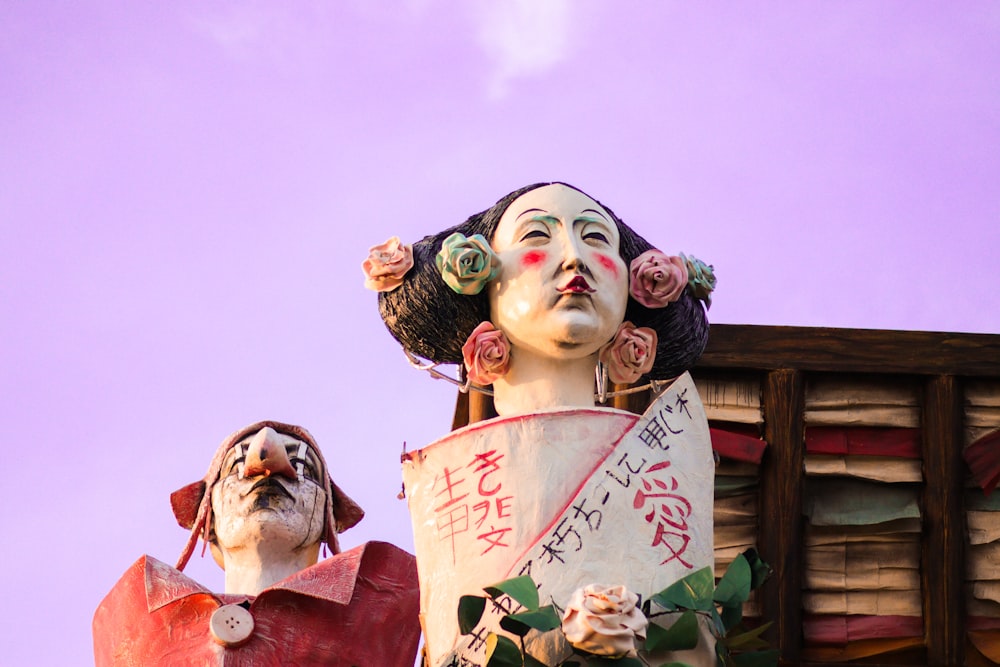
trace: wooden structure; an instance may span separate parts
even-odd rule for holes
[[[966,552],[968,543],[964,499],[969,480],[964,456],[964,387],[968,381],[1000,381],[1000,335],[732,325],[713,325],[707,349],[693,374],[695,378],[746,377],[759,382],[763,420],[762,437],[769,444],[759,467],[760,499],[757,546],[763,558],[773,566],[775,575],[761,591],[760,610],[764,619],[775,621],[769,632],[772,645],[780,648],[783,664],[829,664],[803,641],[804,536],[805,446],[806,384],[827,377],[846,383],[888,379],[916,387],[923,477],[919,484],[920,530],[920,594],[922,601],[923,636],[903,650],[858,660],[870,664],[964,665],[974,650],[968,649],[966,621]],[[488,396],[460,396],[455,415],[454,428],[495,415]],[[638,394],[614,398],[614,406],[640,412],[648,402],[648,396]],[[975,664],[985,664],[977,652]]]

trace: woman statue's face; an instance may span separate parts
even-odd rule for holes
[[[527,192],[510,204],[499,222],[491,245],[501,260],[500,274],[490,285],[491,320],[507,337],[516,350],[528,350],[552,358],[579,358],[591,355],[612,338],[623,320],[628,296],[628,270],[619,254],[620,233],[610,214],[586,194],[560,184],[553,184]]]

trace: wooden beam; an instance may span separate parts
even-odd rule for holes
[[[711,325],[708,345],[697,366],[705,368],[776,369],[791,368],[808,371],[885,373],[894,374],[943,374],[979,377],[1000,376],[1000,335],[907,331],[736,325]]]
[[[451,429],[453,431],[463,427],[470,423],[469,414],[470,410],[469,399],[469,394],[466,392],[457,392],[456,402]]]
[[[615,408],[632,412],[636,414],[643,414],[650,404],[652,400],[652,392],[648,389],[641,392],[616,396],[609,400],[608,405]],[[615,384],[610,387],[614,391],[621,391],[630,388],[631,385],[623,384]]]
[[[487,395],[480,392],[470,390],[466,393],[458,392],[452,426],[452,430],[456,430],[470,424],[497,416],[492,396]]]
[[[803,424],[804,382],[801,372],[787,369],[768,372],[763,388],[765,431],[768,448],[761,465],[760,496],[760,538],[758,543],[761,557],[772,566],[775,575],[760,590],[763,618],[775,621],[770,631],[772,645],[780,649],[783,660],[794,663],[800,659],[802,628],[801,590],[803,575],[803,538],[802,498],[803,488]]]
[[[965,634],[964,629],[965,603],[963,587],[965,568],[965,528],[963,494],[962,427],[962,399],[960,385],[954,376],[945,375],[926,378],[922,416],[924,479],[923,501],[924,523],[921,572],[922,577],[925,637],[930,665],[964,665]]]
[[[474,423],[498,416],[495,407],[493,397],[484,393],[473,391],[469,391],[469,423]]]

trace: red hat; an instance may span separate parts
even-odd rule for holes
[[[340,551],[337,535],[358,523],[364,516],[363,510],[334,484],[320,450],[310,433],[305,428],[274,421],[261,421],[245,427],[228,436],[220,445],[204,478],[181,488],[171,494],[170,500],[175,517],[181,526],[191,530],[188,541],[176,565],[177,569],[183,570],[190,558],[199,535],[208,543],[211,520],[211,489],[219,479],[223,460],[230,449],[246,437],[264,428],[269,427],[280,433],[291,436],[309,445],[315,453],[321,464],[320,478],[324,481],[324,490],[326,494],[325,522],[323,539],[334,554]]]

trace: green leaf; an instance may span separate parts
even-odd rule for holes
[[[768,642],[759,638],[746,638],[741,644],[739,648],[741,652],[751,652],[766,649],[770,646]]]
[[[645,667],[644,663],[638,659],[633,657],[609,658],[596,656],[590,658],[586,664],[589,667]]]
[[[471,633],[479,622],[485,608],[486,598],[479,596],[473,596],[465,595],[460,598],[458,608],[458,620],[461,634],[465,635]]]
[[[750,566],[746,558],[741,554],[734,559],[717,585],[713,597],[714,601],[725,606],[739,606],[748,599],[750,592],[752,575]]]
[[[723,641],[716,641],[715,647],[715,651],[717,659],[717,667],[733,667],[733,664],[730,652]]]
[[[733,637],[729,637],[725,638],[725,644],[731,649],[741,649],[745,650],[749,649],[764,648],[769,645],[763,640],[759,636],[771,626],[774,622],[768,622],[756,628]]]
[[[739,667],[777,667],[780,656],[780,651],[776,649],[772,650],[744,653],[734,656],[733,661]]]
[[[681,579],[652,597],[653,601],[670,611],[680,608],[701,611],[709,611],[713,606],[712,598],[714,590],[714,576],[710,567],[706,567]]]
[[[531,628],[518,620],[514,619],[512,615],[506,615],[500,619],[499,624],[501,628],[512,634],[522,638],[529,632]]]
[[[692,649],[697,646],[699,638],[699,631],[697,617],[694,611],[689,610],[681,614],[671,627],[666,629],[652,623],[647,629],[647,637],[644,647],[646,651],[671,650],[683,650]]]
[[[486,667],[523,667],[523,659],[519,647],[510,639],[504,636],[493,633],[487,635],[486,644]]]
[[[718,618],[722,626],[721,630],[718,626],[719,622],[715,625],[720,635],[724,634],[736,626],[742,621],[743,609],[742,604],[732,606],[726,606],[722,608],[722,614]]]
[[[727,631],[722,618],[714,607],[710,614],[714,634],[718,637],[723,637]]]
[[[547,667],[545,664],[530,655],[526,653],[524,655],[524,667]]]
[[[770,565],[761,559],[756,549],[751,548],[742,553],[743,557],[747,560],[751,570],[751,589],[758,589],[772,573]]]
[[[655,650],[662,646],[667,640],[667,630],[653,622],[650,622],[647,628],[646,639],[643,646],[644,650],[649,651]]]
[[[511,618],[531,628],[545,632],[561,627],[561,620],[551,604],[536,610],[522,612],[510,615]]]
[[[538,590],[536,585],[530,576],[521,576],[502,581],[483,589],[494,599],[506,594],[529,610],[537,610],[539,606]]]

